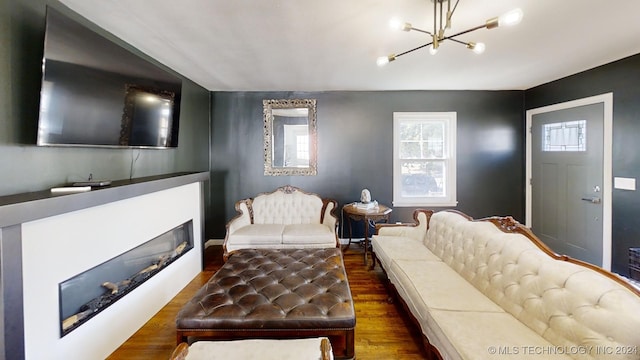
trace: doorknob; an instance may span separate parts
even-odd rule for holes
[[[583,197],[581,200],[590,202],[596,204],[597,204],[601,203],[601,199],[598,197]]]

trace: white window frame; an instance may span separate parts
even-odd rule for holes
[[[451,207],[457,205],[456,188],[456,146],[457,112],[393,112],[393,207]],[[445,192],[444,196],[407,197],[402,195],[401,189],[402,179],[401,167],[402,161],[399,157],[400,153],[400,124],[407,122],[424,122],[432,121],[441,122],[445,128],[444,160],[446,175]]]

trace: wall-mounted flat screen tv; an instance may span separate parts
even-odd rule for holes
[[[66,16],[49,6],[47,9],[41,93],[37,140],[39,146],[87,146],[110,147],[173,148],[178,146],[178,136],[182,80],[178,77]]]

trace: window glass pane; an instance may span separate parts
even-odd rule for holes
[[[422,123],[422,139],[426,141],[426,145],[424,148],[426,158],[444,158],[445,129],[445,124],[441,121],[434,121],[430,122]]]
[[[430,140],[437,140],[442,141],[444,136],[444,131],[442,122],[425,122],[420,125],[422,125],[422,138]]]
[[[420,140],[421,128],[420,123],[412,122],[403,122],[400,126],[400,140],[412,140],[416,141]]]
[[[586,120],[577,120],[579,121],[562,122],[558,123],[544,124],[543,127],[543,147],[542,151],[548,152],[553,151],[577,151],[579,152],[586,151]]]
[[[444,142],[441,140],[436,140],[434,141],[427,141],[423,143],[423,158],[440,158],[440,159],[444,158]]]
[[[408,121],[401,124],[401,132],[400,157],[406,159],[431,159],[436,158],[440,159],[444,158],[444,153],[445,133],[444,124],[440,121],[430,121],[426,122],[414,121]]]
[[[421,159],[421,147],[419,142],[415,141],[402,141],[400,144],[400,158],[405,159]]]
[[[402,196],[407,197],[422,197],[426,196],[435,197],[441,197],[445,195],[444,188],[445,180],[445,163],[442,161],[403,161],[401,167],[401,176],[402,180],[401,189]]]

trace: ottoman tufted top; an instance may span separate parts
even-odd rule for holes
[[[178,329],[300,329],[329,328],[355,328],[355,311],[340,249],[336,248],[320,249],[245,249],[236,251],[229,259],[179,312],[176,323]]]

